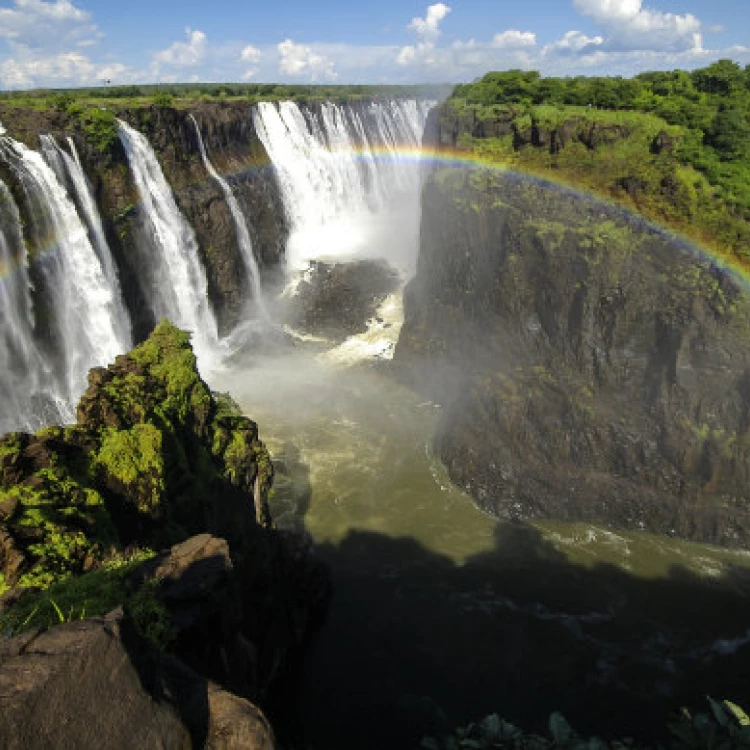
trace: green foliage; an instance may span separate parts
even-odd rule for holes
[[[11,609],[0,617],[0,635],[13,635],[31,628],[46,628],[56,624],[105,614],[127,600],[130,593],[127,583],[127,577],[135,567],[155,554],[148,550],[140,550],[126,555],[114,555],[104,562],[100,568],[58,582],[44,590],[29,589]]]
[[[0,92],[0,105],[41,110],[55,108],[62,97],[75,98],[74,108],[84,109],[104,106],[116,110],[127,107],[170,106],[181,108],[193,107],[198,101],[240,101],[252,103],[259,101],[292,100],[299,101],[352,101],[401,98],[420,98],[441,99],[450,92],[446,86],[424,85],[314,85],[262,83],[187,83],[181,84],[129,85],[56,90],[12,91]],[[61,111],[70,113],[67,108]]]
[[[495,714],[486,717],[480,722],[456,729],[455,734],[439,739],[428,737],[423,739],[421,745],[424,750],[488,750],[492,749],[517,750],[625,750],[629,748],[636,750],[648,750],[650,746],[630,739],[606,741],[599,738],[583,738],[575,732],[561,714],[553,713],[549,719],[547,737],[525,732]],[[668,726],[672,738],[668,745],[669,750],[747,750],[750,746],[750,719],[740,707],[729,701],[717,701],[708,697],[710,712],[693,715],[684,708]]]
[[[155,106],[164,107],[171,107],[174,102],[174,97],[171,93],[161,92],[153,95],[153,102]]]
[[[750,240],[750,74],[732,61],[723,60],[691,73],[679,70],[644,73],[632,78],[542,78],[525,70],[490,73],[474,84],[458,86],[440,114],[443,122],[458,124],[460,147],[473,150],[483,158],[580,186],[629,206],[715,249],[748,263]],[[484,137],[475,134],[499,129],[514,132],[514,136]]]
[[[126,611],[132,619],[138,633],[156,647],[160,649],[166,648],[176,635],[176,631],[173,625],[168,611],[158,596],[160,581],[156,578],[144,583],[128,600],[125,607]]]
[[[137,500],[139,512],[152,513],[157,510],[164,490],[164,461],[162,453],[162,431],[148,423],[138,423],[128,430],[110,430],[105,433],[96,461],[110,477],[122,483],[125,493]]]
[[[98,107],[86,108],[80,115],[80,118],[86,139],[100,152],[104,154],[109,153],[118,139],[118,128],[116,116],[111,110]]]

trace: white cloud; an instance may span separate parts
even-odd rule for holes
[[[427,7],[425,18],[417,17],[413,18],[407,28],[415,33],[419,40],[416,45],[403,46],[396,57],[396,63],[401,66],[416,64],[428,67],[436,65],[440,56],[434,54],[435,45],[441,34],[440,23],[451,11],[450,7],[441,2]]]
[[[495,47],[508,49],[513,48],[519,48],[532,47],[536,45],[536,34],[532,32],[523,32],[511,29],[497,34],[493,37],[492,45]]]
[[[0,61],[0,81],[9,88],[27,88],[43,84],[54,86],[101,85],[108,80],[120,80],[126,76],[127,67],[118,63],[106,65],[96,64],[86,56],[75,52],[69,52],[52,56],[29,59],[19,59],[12,57]]]
[[[35,50],[39,53],[47,55],[54,54],[74,46],[93,45],[103,36],[93,22],[89,13],[76,7],[68,0],[58,0],[54,2],[42,2],[42,0],[15,0],[12,8],[0,8],[0,38],[7,42],[13,56],[20,50]]]
[[[417,17],[413,18],[408,27],[412,31],[419,37],[427,42],[435,42],[441,34],[440,23],[451,11],[450,7],[441,2],[428,6],[426,13],[425,18]]]
[[[154,59],[157,65],[162,64],[179,67],[195,66],[203,62],[206,56],[206,36],[202,31],[186,27],[185,31],[187,38],[187,42],[175,42],[169,47],[154,54]]]
[[[651,9],[643,6],[642,0],[573,0],[574,7],[581,13],[591,18],[605,34],[605,43],[608,48],[619,50],[652,50],[668,52],[677,52],[702,47],[701,22],[698,18],[691,14],[680,15]]]
[[[333,63],[327,56],[317,53],[309,46],[295,43],[290,39],[286,39],[277,45],[277,50],[279,54],[279,71],[286,75],[294,77],[305,76],[311,81],[326,80],[334,80],[338,77]]]
[[[544,55],[550,56],[555,55],[571,55],[590,54],[596,51],[597,48],[604,44],[604,39],[602,36],[590,37],[578,31],[573,30],[565,33],[561,39],[551,44],[544,47],[542,51]]]
[[[240,56],[240,60],[247,63],[254,63],[258,62],[262,58],[262,54],[261,50],[251,45],[246,45],[242,50]]]

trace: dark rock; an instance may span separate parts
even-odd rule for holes
[[[435,446],[455,482],[469,490],[483,508],[502,517],[590,521],[736,546],[750,542],[749,444],[750,412],[750,297],[733,277],[688,248],[603,204],[517,177],[454,170],[437,173],[425,186],[419,268],[405,295],[406,319],[395,357],[435,399],[448,404]]]
[[[270,750],[276,747],[272,732],[263,714],[249,702],[232,695],[202,678],[173,657],[159,652],[137,637],[118,611],[106,617],[61,625],[46,632],[34,632],[0,642],[0,748],[120,748],[124,747],[219,748],[249,747]]]
[[[327,338],[333,341],[342,341],[352,335],[366,331],[368,321],[374,317],[385,298],[397,288],[399,281],[399,274],[384,261],[363,260],[354,262],[330,264],[321,262],[312,262],[310,268],[291,302],[292,309],[290,314],[292,326],[307,333]]]

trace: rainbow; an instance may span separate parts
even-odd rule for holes
[[[490,170],[530,180],[540,185],[552,186],[572,196],[606,205],[646,229],[666,237],[679,246],[731,275],[750,288],[750,269],[733,256],[702,244],[634,210],[630,207],[593,191],[572,185],[561,179],[554,179],[548,174],[539,174],[529,170],[522,170],[470,151],[450,147],[430,148],[415,146],[400,146],[396,148],[381,146],[370,146],[345,149],[331,149],[330,154],[335,157],[345,154],[362,161],[409,162],[437,168],[466,168]],[[254,171],[261,171],[273,165],[269,159],[249,166],[243,165],[236,169],[220,170],[223,177],[240,177]],[[29,262],[57,251],[57,244],[54,237],[46,237],[29,255]],[[0,282],[25,262],[26,252],[22,251],[14,253],[15,262],[0,264]],[[207,174],[203,179],[192,184],[199,185],[212,181]]]

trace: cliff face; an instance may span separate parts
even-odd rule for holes
[[[0,637],[17,634],[4,648],[0,676],[0,704],[14,696],[0,711],[0,747],[22,746],[29,732],[55,737],[57,717],[63,715],[77,726],[87,721],[70,707],[85,704],[101,678],[96,661],[87,657],[89,637],[102,655],[102,662],[133,660],[127,669],[141,673],[141,693],[133,693],[138,683],[122,672],[116,687],[136,702],[153,698],[194,737],[214,721],[211,694],[226,689],[269,710],[284,723],[295,710],[284,700],[287,681],[298,666],[302,647],[325,611],[328,584],[325,570],[308,553],[305,539],[274,531],[265,505],[274,470],[255,423],[243,416],[227,396],[212,393],[198,374],[188,335],[164,322],[140,345],[108,367],[91,370],[88,389],[80,401],[75,426],[45,428],[35,434],[15,433],[0,438]],[[78,623],[59,636],[37,639],[39,627],[108,613],[119,604],[125,607],[107,626]],[[242,718],[256,709],[221,693],[219,703]],[[114,709],[123,730],[134,715]],[[90,679],[77,683],[79,667]],[[106,716],[107,696],[98,703]],[[155,642],[169,657],[154,652]],[[72,700],[61,708],[60,695]]]
[[[208,280],[209,293],[222,333],[237,323],[247,292],[247,275],[237,245],[233,220],[218,184],[208,174],[203,166],[195,127],[188,114],[193,114],[200,128],[208,155],[216,170],[226,178],[248,221],[251,237],[266,282],[279,275],[288,229],[278,183],[263,146],[254,130],[249,106],[237,103],[198,102],[188,110],[158,107],[123,109],[116,114],[148,137],[180,208],[195,231]],[[144,222],[124,151],[117,140],[103,153],[87,136],[81,117],[52,110],[39,112],[0,105],[0,120],[11,136],[37,149],[39,134],[52,134],[61,143],[71,135],[93,186],[111,249],[115,255],[137,338],[143,339],[156,323],[145,302],[143,268]],[[1,176],[14,188],[14,177],[6,169]]]
[[[454,481],[467,488],[483,508],[502,517],[592,521],[732,545],[746,544],[750,536],[748,485],[750,410],[750,296],[733,278],[697,255],[603,204],[509,174],[447,170],[431,175],[424,190],[421,245],[418,272],[407,291],[405,322],[395,359],[421,380],[432,395],[448,404],[435,444]]]

